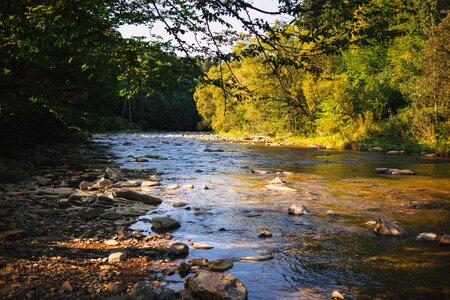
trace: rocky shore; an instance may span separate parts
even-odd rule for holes
[[[153,226],[160,234],[144,235],[140,232],[129,230],[129,226],[135,222],[136,218],[157,207],[162,200],[145,190],[159,184],[157,180],[127,180],[127,174],[122,174],[110,161],[113,157],[106,145],[85,142],[77,145],[57,145],[41,147],[18,153],[12,158],[1,158],[0,177],[0,298],[7,299],[157,299],[246,299],[247,291],[242,282],[230,275],[210,271],[223,271],[229,268],[219,269],[228,262],[208,262],[205,258],[186,260],[190,246],[172,240],[172,235],[166,231],[181,226],[176,220],[162,217],[151,220]],[[186,289],[178,293],[168,288],[165,276],[177,273],[182,277],[188,277],[185,282]]]

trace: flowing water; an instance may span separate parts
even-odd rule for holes
[[[421,242],[414,239],[420,232],[450,233],[450,161],[413,156],[363,152],[274,147],[200,139],[197,134],[151,133],[143,134],[97,135],[96,141],[111,145],[118,164],[131,178],[147,180],[152,172],[161,173],[162,185],[149,193],[162,197],[164,203],[140,219],[150,219],[156,216],[170,216],[180,221],[182,227],[172,233],[175,240],[209,244],[215,247],[210,250],[190,249],[189,258],[204,257],[208,259],[229,258],[271,254],[273,259],[260,262],[235,262],[233,268],[227,272],[243,281],[249,292],[249,299],[327,299],[333,290],[338,290],[348,298],[367,299],[439,299],[450,298],[450,247],[441,246],[436,242]],[[372,226],[364,224],[377,216],[382,216],[399,223],[410,235],[404,238],[375,237]],[[413,176],[399,176],[375,174],[376,167],[407,168],[418,172]],[[287,181],[286,186],[297,190],[293,192],[266,190],[265,185],[277,176]],[[305,205],[312,211],[309,215],[289,216],[286,208],[292,203]],[[183,289],[183,279],[176,275],[169,277],[171,289]],[[151,223],[139,221],[132,227],[151,234]],[[194,189],[182,188],[168,191],[163,188],[169,184],[194,185]],[[170,204],[179,200],[187,201],[192,209],[175,208]],[[132,158],[149,154],[161,157],[138,163]],[[259,238],[257,234],[266,229],[273,233],[272,238]],[[252,173],[250,169],[270,171],[266,174]],[[206,148],[223,150],[223,152],[203,152]],[[338,212],[337,216],[326,215],[329,209]],[[201,185],[208,185],[209,190],[202,189]]]

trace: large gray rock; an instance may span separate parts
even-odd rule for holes
[[[168,252],[169,255],[177,256],[181,256],[188,255],[189,253],[189,248],[186,244],[180,243],[175,243],[171,245]]]
[[[197,274],[185,281],[185,287],[191,291],[197,297],[201,299],[220,300],[246,300],[248,292],[243,283],[232,275],[208,271],[204,270],[200,270]]]
[[[120,171],[116,169],[107,167],[105,171],[105,178],[112,180],[114,183],[120,181],[126,181],[126,179]]]
[[[153,205],[159,205],[162,201],[161,199],[145,194],[130,190],[116,190],[113,192],[113,196],[119,198],[124,198],[130,200],[142,202],[146,204]]]
[[[182,226],[181,225],[177,220],[169,217],[156,217],[152,219],[151,222],[154,228],[158,230],[167,230],[176,229]]]
[[[376,220],[376,226],[374,230],[377,235],[386,236],[395,236],[400,237],[407,236],[407,232],[399,226],[390,221],[380,217],[379,216]]]

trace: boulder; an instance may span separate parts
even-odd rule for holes
[[[217,259],[208,261],[207,266],[209,270],[219,272],[223,272],[232,268],[233,266],[233,260],[231,259]]]
[[[422,241],[435,241],[437,236],[435,233],[427,232],[423,233],[420,233],[416,238],[417,240]]]
[[[152,219],[151,222],[154,228],[160,230],[167,230],[176,229],[182,226],[181,225],[177,220],[169,217],[156,217]]]
[[[246,300],[248,292],[243,283],[232,275],[200,270],[197,274],[185,281],[185,287],[191,291],[196,296],[203,299],[220,300]]]
[[[115,183],[115,182],[122,181],[126,181],[126,179],[120,171],[116,169],[107,167],[105,171],[105,178],[109,179]]]
[[[309,214],[309,212],[307,208],[303,205],[300,205],[298,206],[294,204],[291,204],[288,208],[288,214],[293,215],[300,215]]]
[[[178,298],[174,290],[166,288],[158,294],[157,299],[158,300],[177,300]]]
[[[103,178],[96,182],[96,187],[101,190],[105,190],[112,186],[113,184],[112,180]]]
[[[136,283],[132,290],[130,294],[132,296],[137,298],[135,299],[148,300],[156,300],[158,295],[143,282],[141,282],[141,281]]]
[[[109,282],[106,287],[110,292],[115,293],[121,294],[122,293],[126,293],[128,287],[127,284],[116,282]]]
[[[161,199],[145,194],[130,190],[117,190],[113,191],[113,196],[119,198],[124,198],[128,200],[138,201],[146,204],[153,205],[159,205],[162,201]]]
[[[169,247],[168,254],[174,256],[181,256],[188,255],[189,253],[189,248],[186,244],[180,243],[174,243]]]
[[[377,235],[384,236],[393,236],[400,237],[407,236],[407,232],[399,226],[390,221],[380,217],[379,217],[377,218],[376,219],[376,225],[374,231]]]

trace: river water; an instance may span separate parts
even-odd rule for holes
[[[414,156],[364,152],[274,147],[202,139],[200,135],[185,133],[149,133],[134,134],[100,135],[95,138],[98,142],[111,145],[115,160],[131,179],[148,180],[153,173],[160,173],[162,185],[148,193],[162,197],[164,203],[140,219],[150,219],[156,216],[170,216],[180,221],[183,227],[173,232],[174,240],[209,244],[215,247],[210,250],[190,249],[189,258],[202,257],[209,259],[262,255],[272,255],[273,259],[260,262],[235,262],[233,268],[227,272],[243,281],[249,292],[249,299],[328,299],[333,290],[338,290],[348,298],[365,299],[427,299],[450,298],[450,249],[435,242],[419,242],[415,238],[420,232],[450,233],[450,161]],[[364,223],[381,215],[399,223],[410,235],[401,239],[374,236],[372,227]],[[407,168],[418,172],[413,176],[398,176],[375,174],[376,167]],[[296,190],[292,192],[267,190],[264,186],[277,176],[287,181],[286,186]],[[292,203],[305,205],[312,211],[309,215],[289,216],[286,208]],[[169,278],[171,288],[182,290],[183,279],[176,275]],[[151,223],[139,221],[132,227],[151,234]],[[193,189],[183,188],[168,191],[164,188],[170,184],[195,185]],[[149,154],[161,157],[138,163],[132,158]],[[189,202],[190,211],[182,207],[175,208],[170,204],[180,200]],[[259,238],[257,234],[266,229],[273,233],[272,238]],[[266,174],[252,173],[250,169],[270,171]],[[204,152],[206,148],[223,150],[223,152]],[[330,209],[340,214],[333,216],[325,214]],[[202,189],[201,185],[207,185],[209,190]]]

